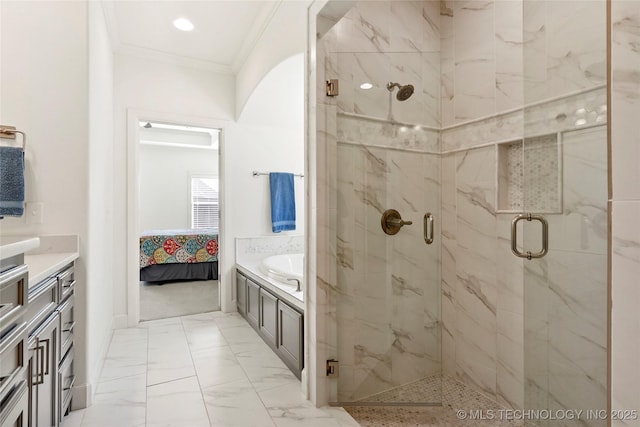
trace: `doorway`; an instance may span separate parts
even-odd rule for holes
[[[176,115],[130,110],[128,114],[128,248],[127,252],[128,302],[128,324],[133,327],[140,321],[214,311],[224,308],[225,290],[219,253],[223,253],[223,205],[224,173],[222,151],[225,126],[217,121]]]
[[[139,126],[139,178],[140,198],[139,221],[140,231],[140,319],[144,321],[220,310],[218,272],[219,206],[219,163],[218,154],[220,129],[205,128],[153,121],[140,121]]]

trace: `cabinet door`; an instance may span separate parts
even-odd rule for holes
[[[30,415],[36,419],[30,419],[29,426],[46,427],[57,426],[57,388],[59,320],[59,314],[55,312],[34,332],[35,342],[35,349],[31,360],[33,371],[31,386],[32,406]]]
[[[278,346],[277,350],[285,362],[298,378],[300,378],[300,373],[304,366],[303,359],[303,315],[286,304],[279,300],[278,307]]]
[[[28,427],[28,399],[27,384],[25,380],[22,380],[10,394],[6,401],[3,404],[0,411],[0,427]]]
[[[74,338],[74,331],[76,323],[75,320],[75,296],[73,292],[67,298],[65,302],[57,309],[60,314],[60,350],[59,357],[57,361],[58,364],[73,344]]]
[[[254,329],[258,330],[259,315],[259,296],[260,286],[248,279],[247,280],[247,293],[246,314],[246,318],[249,323]]]
[[[247,291],[247,278],[238,272],[236,272],[236,287],[237,307],[238,311],[242,316],[246,317]]]
[[[260,313],[259,332],[263,337],[263,338],[271,347],[275,349],[277,345],[277,309],[278,299],[268,292],[261,288],[260,293]]]

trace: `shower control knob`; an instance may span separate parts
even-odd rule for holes
[[[382,214],[381,223],[382,228],[385,233],[389,235],[394,235],[398,233],[400,229],[405,225],[411,225],[413,221],[406,221],[402,220],[400,213],[394,209],[388,209]]]

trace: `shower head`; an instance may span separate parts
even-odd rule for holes
[[[397,100],[401,101],[405,101],[413,94],[414,90],[414,86],[410,84],[404,85],[400,85],[399,83],[389,82],[386,87],[391,93],[396,86],[399,90],[396,96]]]

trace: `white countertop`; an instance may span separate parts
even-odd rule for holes
[[[29,287],[36,285],[79,257],[78,252],[62,252],[58,253],[50,253],[29,255],[31,254],[25,254],[25,264],[27,264],[29,273]]]
[[[38,237],[28,236],[4,236],[0,237],[0,259],[3,259],[24,253],[24,263],[27,265],[29,273],[29,288],[41,282],[67,265],[75,260],[79,257],[78,246],[78,236],[74,235],[47,235]]]
[[[28,236],[2,236],[0,239],[0,259],[5,259],[28,251],[37,248],[40,244],[40,240],[38,237]]]

